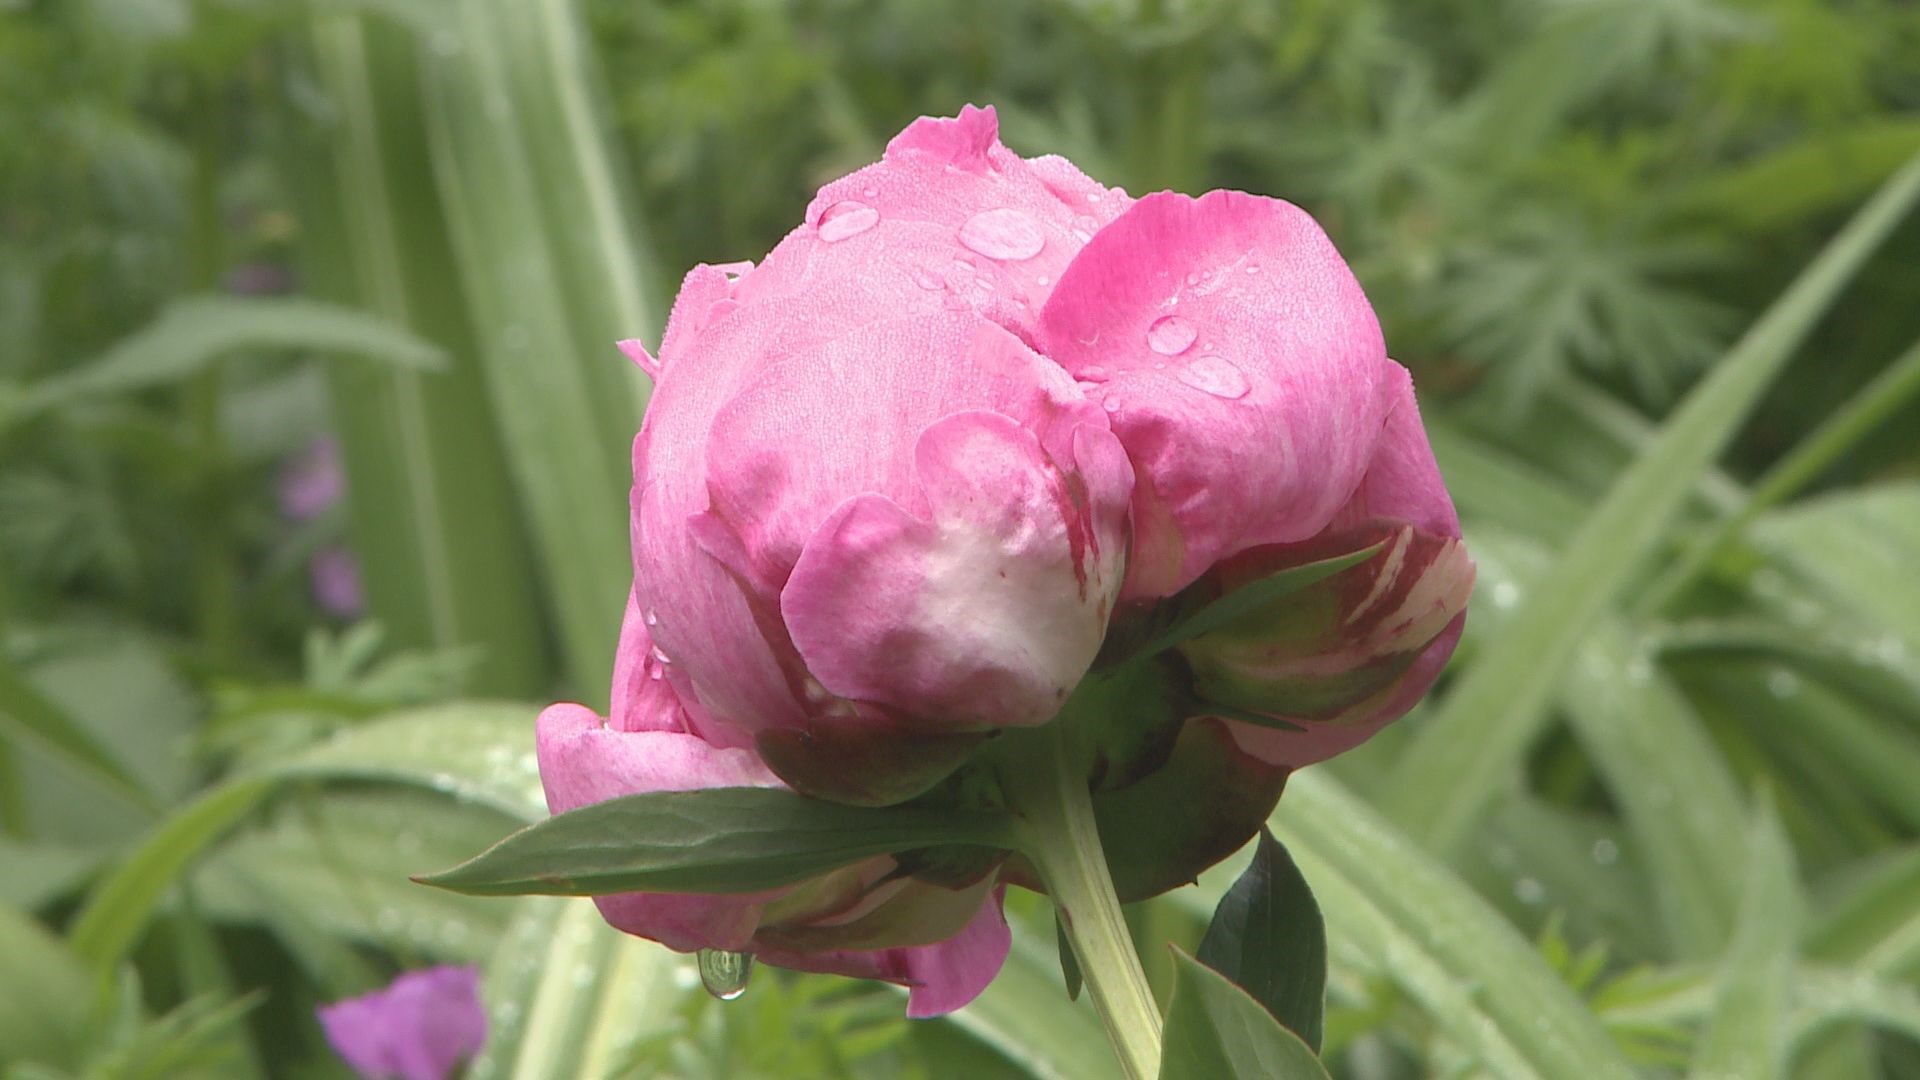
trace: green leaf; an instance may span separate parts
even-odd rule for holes
[[[1327,967],[1327,947],[1323,921],[1312,891],[1284,846],[1264,828],[1257,840],[1253,860],[1218,905],[1197,953],[1199,961],[1241,987],[1316,1052],[1321,1046]]]
[[[1920,197],[1920,158],[1893,176],[1684,400],[1643,455],[1620,476],[1537,587],[1516,612],[1506,634],[1489,644],[1411,741],[1388,789],[1388,805],[1395,817],[1432,846],[1450,850],[1465,840],[1482,814],[1507,788],[1548,718],[1548,706],[1560,677],[1595,619],[1612,603],[1670,526],[1699,479],[1839,291]]]
[[[1371,959],[1379,972],[1425,1010],[1439,1029],[1495,1077],[1553,1079],[1572,1076],[1625,1080],[1634,1073],[1596,1017],[1512,924],[1449,870],[1325,772],[1306,769],[1290,778],[1287,793],[1269,823],[1313,885],[1336,955],[1357,953]],[[1185,904],[1207,905],[1212,872],[1202,876],[1203,888],[1174,894]]]
[[[598,77],[592,52],[578,48],[579,14],[571,4],[460,0],[446,5],[430,40],[420,42],[424,114],[429,156],[483,368],[541,578],[546,584],[567,669],[576,685],[597,694],[611,679],[611,650],[633,574],[628,538],[631,447],[647,392],[645,377],[613,347],[617,340],[651,331],[637,305],[631,220],[613,212],[619,188],[608,165],[614,153],[590,106]]]
[[[1747,828],[1738,784],[1689,701],[1653,663],[1620,621],[1607,618],[1588,635],[1562,687],[1561,704],[1572,720],[1573,732],[1599,772],[1608,794],[1625,818],[1654,891],[1657,916],[1669,949],[1678,956],[1700,958],[1717,954],[1732,927],[1745,873],[1745,861],[1728,840]]]
[[[463,963],[483,960],[497,941],[510,907],[496,901],[419,888],[407,876],[421,867],[455,860],[498,836],[507,823],[492,809],[406,788],[357,786],[329,788],[313,799],[283,798],[267,823],[234,833],[196,867],[193,892],[210,917],[222,922],[264,925],[297,947],[320,933],[337,942],[375,945],[397,953]]]
[[[1175,988],[1168,1011],[1159,1076],[1162,1080],[1292,1080],[1329,1077],[1327,1071],[1309,1047],[1297,1035],[1280,1025],[1262,1005],[1220,974],[1174,948]]]
[[[0,731],[34,744],[104,783],[142,806],[151,807],[154,801],[142,784],[89,732],[26,681],[4,654],[0,652]]]
[[[482,987],[489,1014],[489,1036],[485,1048],[466,1073],[467,1080],[560,1080],[627,1075],[620,1067],[639,1041],[659,1034],[671,1024],[686,992],[674,977],[690,962],[657,944],[620,933],[606,924],[592,904],[580,900],[537,897],[524,900],[483,974]]]
[[[1010,847],[1011,818],[1006,815],[900,806],[881,808],[857,807],[811,799],[783,790],[759,788],[718,788],[699,791],[632,795],[575,809],[520,830],[459,867],[418,879],[425,884],[478,895],[599,895],[629,891],[740,893],[789,885],[869,857],[949,843]]]
[[[390,22],[340,11],[314,15],[311,37],[312,83],[326,95],[330,122],[302,131],[283,170],[299,196],[305,276],[333,300],[365,307],[442,346],[450,356],[449,370],[433,376],[388,365],[327,364],[330,413],[345,466],[350,537],[359,561],[368,607],[403,646],[422,649],[479,648],[485,656],[470,685],[480,694],[532,696],[550,691],[551,676],[537,576],[526,572],[533,560],[518,512],[510,469],[497,431],[474,336],[430,168],[419,102],[421,77],[410,32]]]
[[[1786,1063],[1787,1025],[1801,907],[1791,848],[1770,803],[1763,802],[1750,832],[1748,870],[1737,925],[1719,975],[1714,1007],[1694,1056],[1691,1075],[1699,1080],[1767,1080],[1784,1075]]]
[[[533,744],[535,706],[508,702],[464,701],[407,710],[345,729],[327,741],[259,766],[261,774],[284,778],[353,779],[411,784],[491,807],[522,821],[541,819],[547,814]]]
[[[66,945],[30,917],[8,906],[0,905],[0,1064],[32,1062],[53,1066],[72,1066],[86,1043],[88,1021],[94,1005],[94,984],[87,971]]]
[[[1148,658],[1191,638],[1217,630],[1264,605],[1301,590],[1363,562],[1377,554],[1383,545],[1378,543],[1351,553],[1291,567],[1246,584],[1200,608],[1154,638],[1131,658],[1130,662]]]
[[[134,391],[177,382],[199,373],[226,354],[243,349],[306,349],[319,352],[363,356],[411,370],[435,370],[443,364],[442,351],[379,318],[348,308],[302,298],[274,297],[201,296],[178,299],[167,305],[153,322],[112,346],[102,356],[29,387],[16,403],[17,414],[26,415],[93,396]]]
[[[1083,985],[1083,975],[1067,934],[1065,926],[1057,911],[1054,923],[1059,964],[1068,999],[1072,1001],[1077,1001]]]
[[[232,780],[209,790],[168,817],[115,871],[91,891],[71,926],[68,939],[75,953],[104,978],[128,954],[163,897],[189,865],[206,848],[250,813],[272,789],[273,781],[261,779]]]

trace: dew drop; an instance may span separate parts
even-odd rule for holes
[[[657,626],[659,621],[657,614],[654,610],[650,609],[644,613],[644,621],[647,626]]]
[[[1196,271],[1187,273],[1185,280],[1189,286],[1200,284],[1201,275]]]
[[[672,663],[669,657],[658,645],[654,645],[651,650],[651,656],[657,662],[664,665]]]
[[[958,236],[962,244],[981,255],[1001,261],[1021,261],[1037,255],[1044,247],[1045,237],[1038,223],[1025,212],[1010,207],[977,213],[961,226]]]
[[[1251,275],[1258,274],[1260,269],[1257,263],[1249,263],[1244,269],[1245,273]]]
[[[708,949],[698,951],[697,961],[702,984],[711,995],[720,1001],[733,1001],[744,994],[752,972],[753,958],[751,954]]]
[[[1110,377],[1110,372],[1102,366],[1087,366],[1076,376],[1079,381],[1090,383],[1105,383]]]
[[[1103,407],[1105,411],[1111,414],[1119,412],[1121,408],[1121,402],[1117,396],[1109,396],[1103,400]]]
[[[870,186],[862,190],[863,196],[870,199],[876,197],[878,193],[876,188]]]
[[[1151,324],[1147,331],[1147,343],[1154,352],[1164,356],[1176,356],[1190,348],[1197,337],[1197,332],[1191,323],[1180,316],[1163,316]]]
[[[1046,287],[1050,285],[1051,281],[1050,277],[1045,275],[1041,275],[1036,278],[1036,284],[1040,287]]]
[[[879,212],[870,206],[854,200],[842,200],[827,208],[821,215],[815,227],[821,240],[830,243],[839,242],[871,229],[879,220]]]
[[[922,267],[915,267],[910,272],[910,276],[915,285],[922,289],[936,291],[944,288],[944,283],[941,278]]]

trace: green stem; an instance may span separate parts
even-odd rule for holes
[[[1152,1080],[1158,1073],[1161,1054],[1161,1019],[1123,917],[1098,833],[1082,755],[1073,752],[1073,742],[1062,717],[1037,734],[1050,760],[1024,762],[1030,768],[1010,769],[1003,777],[1007,798],[1019,818],[1020,848],[1038,870],[1055,904],[1081,970],[1086,987],[1130,1080]]]

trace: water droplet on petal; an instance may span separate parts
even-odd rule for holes
[[[1087,199],[1089,203],[1097,203],[1101,201],[1105,192],[1098,190],[1088,192]]]
[[[1021,261],[1037,255],[1045,245],[1045,235],[1038,223],[1025,212],[1010,207],[978,213],[961,226],[958,236],[962,244],[980,254],[1000,261]]]
[[[827,208],[821,215],[815,228],[822,241],[833,243],[841,241],[869,230],[878,222],[880,216],[878,211],[872,207],[854,200],[842,200]]]
[[[1119,412],[1121,408],[1121,402],[1117,396],[1109,396],[1104,399],[1103,406],[1106,411],[1111,414]]]
[[[877,196],[877,189],[871,186],[864,189],[862,193],[865,198],[873,198]]]
[[[1257,263],[1249,263],[1244,269],[1248,275],[1258,274],[1260,269]]]
[[[644,615],[644,621],[647,626],[657,626],[659,621],[657,613],[653,609],[648,609]]]
[[[661,664],[668,664],[672,662],[669,657],[657,644],[651,648],[651,655],[654,660]]]
[[[1190,322],[1178,316],[1164,316],[1151,324],[1147,331],[1147,343],[1154,352],[1166,356],[1178,355],[1188,349],[1197,338],[1197,332]]]
[[[1051,282],[1051,278],[1045,275],[1041,275],[1036,278],[1036,284],[1041,287],[1047,287]]]
[[[722,1001],[731,1001],[739,998],[745,991],[752,972],[753,954],[703,949],[698,951],[697,960],[701,980],[706,990],[714,997]]]
[[[1188,285],[1197,285],[1201,279],[1200,275],[1197,271],[1188,273],[1185,280]]]
[[[1080,381],[1092,383],[1105,383],[1110,377],[1110,372],[1102,366],[1089,366],[1082,370],[1077,377]]]
[[[910,277],[917,286],[923,289],[932,291],[944,288],[944,283],[941,278],[924,268],[915,266],[910,272]]]
[[[1251,388],[1245,374],[1233,363],[1219,356],[1206,355],[1198,358],[1181,370],[1178,377],[1184,383],[1209,394],[1228,400],[1235,400],[1244,396]]]

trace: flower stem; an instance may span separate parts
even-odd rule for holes
[[[1161,1019],[1122,914],[1097,829],[1084,766],[1065,724],[1057,721],[1038,733],[1036,749],[1046,747],[1050,761],[1024,761],[1026,768],[1009,769],[1003,776],[1007,797],[1020,820],[1019,835],[1022,851],[1032,861],[1048,888],[1078,962],[1088,992],[1130,1080],[1155,1080],[1161,1058]]]

